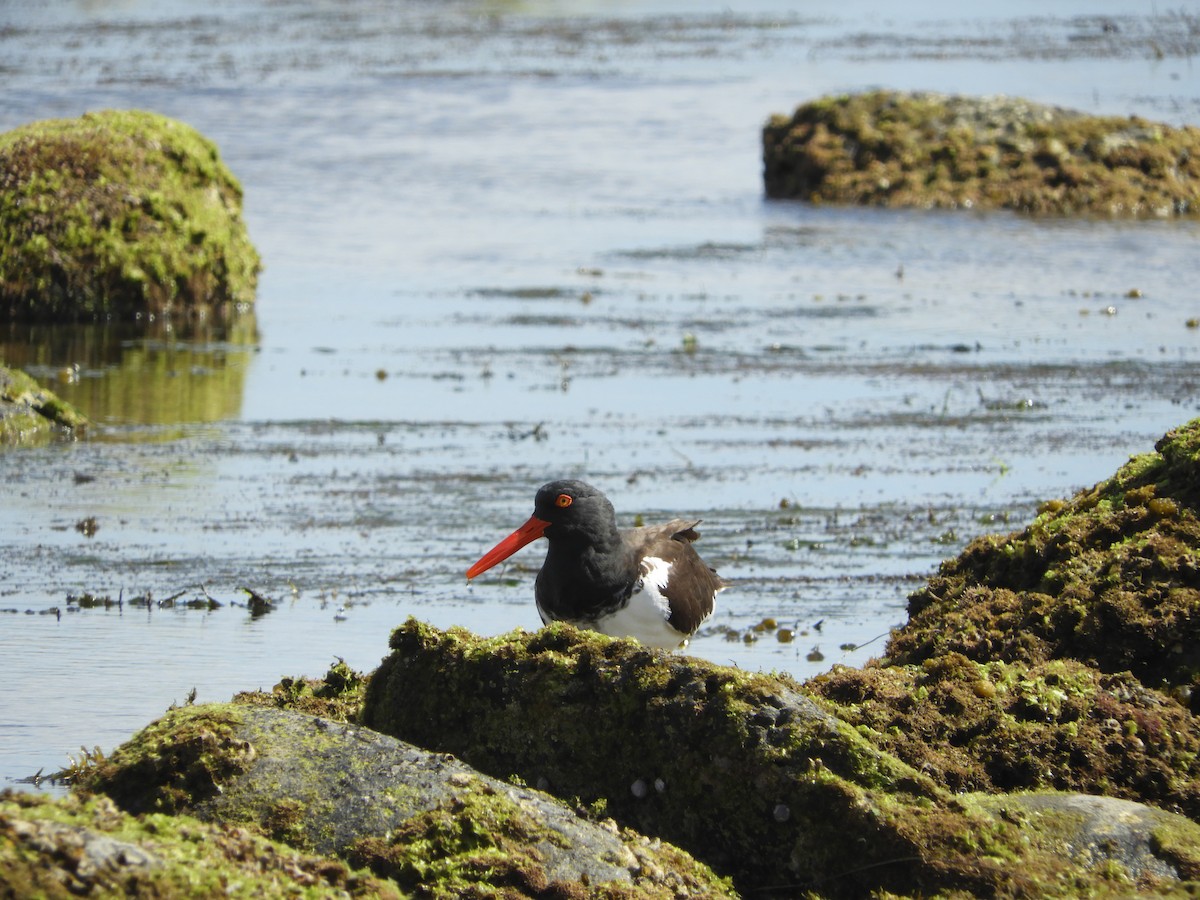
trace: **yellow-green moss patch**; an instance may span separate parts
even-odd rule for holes
[[[0,896],[65,900],[82,896],[177,898],[213,897],[248,898],[277,897],[314,898],[344,897],[399,898],[405,896],[392,882],[353,869],[340,861],[302,854],[241,829],[201,822],[191,817],[154,814],[137,817],[119,811],[107,797],[53,799],[5,791],[0,794]]]
[[[78,773],[77,786],[86,791],[101,789],[127,811],[135,813],[151,812],[172,813],[191,809],[207,798],[222,792],[225,782],[248,767],[256,755],[255,746],[237,736],[239,718],[234,707],[207,706],[177,709],[148,726],[106,759],[101,760],[90,770]]]
[[[0,365],[0,444],[22,444],[48,440],[55,435],[75,436],[86,428],[88,421],[85,416],[68,403],[40,385],[32,378],[23,372]]]
[[[0,135],[0,317],[13,319],[66,320],[159,315],[253,302],[260,262],[241,217],[242,187],[221,160],[215,145],[186,124],[144,111],[102,111],[71,119],[38,121]]]
[[[241,692],[234,697],[235,702],[249,705],[291,710],[340,722],[356,722],[360,712],[369,676],[357,672],[339,658],[321,679],[298,677],[284,677],[268,692],[259,691]]]

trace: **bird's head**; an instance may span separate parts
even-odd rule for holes
[[[526,545],[543,536],[552,539],[573,536],[586,539],[593,535],[605,534],[614,527],[615,515],[612,505],[600,491],[585,482],[574,480],[558,480],[543,485],[536,494],[533,515],[519,528],[495,546],[466,572],[469,580],[507,558]]]
[[[573,531],[587,532],[608,528],[615,519],[615,513],[612,505],[605,495],[591,485],[579,480],[557,480],[542,486],[535,497],[534,517],[547,523],[545,530],[546,536],[551,537]]]

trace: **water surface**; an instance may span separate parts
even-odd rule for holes
[[[82,745],[110,748],[192,690],[205,702],[297,674],[318,675],[337,658],[369,670],[385,655],[388,631],[410,615],[487,634],[538,626],[531,586],[542,552],[532,547],[468,587],[464,569],[529,514],[535,487],[554,476],[587,477],[610,494],[624,520],[691,515],[703,519],[701,551],[734,584],[690,652],[721,662],[806,676],[880,653],[910,590],[976,534],[1022,527],[1041,501],[1095,482],[1197,412],[1196,223],[1034,220],[1003,214],[817,208],[762,199],[759,130],[768,116],[823,93],[879,87],[1012,94],[1089,111],[1197,123],[1196,22],[1183,12],[1145,12],[1141,3],[1009,3],[1001,13],[963,13],[960,4],[807,3],[541,3],[105,2],[42,4],[26,0],[0,10],[0,128],[102,107],[143,107],[181,118],[214,139],[246,190],[246,218],[266,263],[254,318],[190,333],[166,328],[0,329],[0,355],[52,384],[104,426],[86,441],[0,453],[0,652],[10,677],[0,708],[0,779],[55,769]],[[751,628],[768,616],[797,634],[789,643]],[[244,587],[274,600],[274,613],[251,617]]]

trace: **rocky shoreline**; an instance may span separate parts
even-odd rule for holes
[[[72,773],[74,796],[62,802],[6,792],[0,799],[0,884],[56,895],[135,889],[163,896],[189,896],[184,873],[203,845],[207,886],[227,890],[252,883],[269,895],[312,888],[320,895],[566,897],[790,896],[845,897],[1185,895],[1200,885],[1200,825],[1195,824],[1200,733],[1192,709],[1200,567],[1195,530],[1200,499],[1200,419],[1169,433],[1107,480],[1064,501],[1050,501],[1028,529],[977,539],[910,598],[910,621],[892,635],[885,655],[859,671],[839,667],[804,684],[664,653],[563,626],[486,638],[409,621],[393,633],[391,657],[366,677],[338,664],[321,680],[284,679],[271,693],[241,694],[230,704],[174,709],[107,757],[88,757]]]
[[[69,439],[85,433],[89,423],[83,414],[22,371],[4,366],[0,361],[0,446],[16,444],[26,445],[58,437]]]

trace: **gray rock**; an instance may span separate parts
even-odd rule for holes
[[[162,865],[159,858],[135,844],[120,841],[100,832],[84,826],[63,824],[51,821],[39,821],[33,822],[14,820],[9,823],[10,838],[42,856],[60,870],[56,874],[57,880],[67,887],[107,881],[130,872],[145,872]]]
[[[983,797],[978,804],[1003,816],[1025,816],[1032,827],[1042,830],[1052,828],[1058,835],[1065,853],[1075,862],[1089,868],[1106,861],[1118,862],[1135,880],[1146,877],[1173,880],[1181,876],[1177,862],[1164,854],[1162,844],[1156,837],[1160,829],[1178,827],[1182,819],[1177,815],[1132,801],[1110,797],[1079,794],[1031,793]]]
[[[174,709],[119,748],[88,780],[84,789],[106,793],[128,812],[156,811],[191,814],[203,820],[249,826],[302,851],[337,856],[415,891],[504,886],[518,890],[513,896],[538,896],[552,884],[620,884],[628,897],[728,896],[728,885],[681,850],[619,827],[609,819],[599,823],[576,814],[568,805],[542,792],[483,775],[447,753],[429,752],[367,728],[274,708],[228,704]]]

